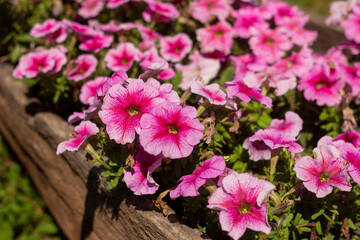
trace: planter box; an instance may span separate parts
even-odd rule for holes
[[[58,224],[66,236],[71,240],[84,239],[97,239],[101,240],[120,239],[201,239],[202,234],[199,230],[191,228],[180,223],[173,210],[169,209],[169,217],[164,217],[160,212],[154,211],[153,203],[154,197],[139,197],[132,195],[123,198],[110,196],[101,191],[100,171],[99,167],[89,163],[86,158],[84,151],[67,153],[59,157],[55,154],[57,146],[60,142],[68,139],[72,129],[65,121],[55,114],[48,112],[42,112],[41,106],[37,99],[26,97],[28,87],[22,82],[16,82],[12,80],[12,66],[2,64],[0,68],[0,131],[26,169]]]

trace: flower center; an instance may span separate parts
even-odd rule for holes
[[[267,45],[273,45],[274,44],[274,40],[271,38],[267,38],[266,41],[265,41]]]
[[[181,47],[179,46],[175,48],[175,53],[180,53],[181,51]]]
[[[124,59],[121,60],[122,65],[126,65],[130,62],[128,60],[124,58]]]
[[[328,181],[330,177],[326,172],[325,172],[321,173],[321,175],[319,177],[321,182]]]
[[[214,3],[210,2],[212,3],[208,3],[207,6],[208,9],[211,10],[214,8]]]
[[[289,68],[293,66],[294,64],[294,62],[292,61],[288,61],[287,64],[288,69]]]
[[[136,106],[133,106],[133,105],[126,111],[132,116],[140,113],[140,107]]]
[[[220,38],[221,36],[222,38],[223,32],[219,30],[215,32],[215,36]]]
[[[168,126],[169,132],[169,133],[176,134],[178,133],[178,130],[175,125],[170,125]]]
[[[238,207],[239,212],[242,214],[249,213],[251,208],[251,205],[244,203],[242,203],[241,206]]]

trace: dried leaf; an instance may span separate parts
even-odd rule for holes
[[[162,200],[168,193],[171,190],[167,190],[163,192],[162,192],[154,202],[155,207],[159,209],[163,214],[164,217],[167,216],[167,211],[168,207],[167,203]]]
[[[318,238],[318,236],[316,232],[316,228],[312,228],[311,233],[310,240],[317,240]]]
[[[131,167],[132,169],[134,167],[135,163],[135,161],[133,155],[130,155],[126,158],[125,163],[126,165]]]
[[[345,218],[344,221],[343,226],[342,224],[341,230],[342,234],[348,239],[350,238],[349,231],[349,222],[347,218]]]
[[[229,128],[229,132],[239,133],[238,132],[238,130],[240,126],[239,121],[239,120],[236,114],[234,116],[234,124],[233,126]]]

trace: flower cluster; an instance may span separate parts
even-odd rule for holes
[[[156,194],[160,203],[168,192],[170,199],[185,202],[188,197],[206,200],[194,207],[220,212],[210,222],[219,221],[222,230],[235,240],[244,235],[247,228],[277,239],[282,239],[289,226],[281,224],[290,211],[298,211],[307,198],[323,198],[328,195],[352,191],[352,180],[360,185],[360,134],[357,130],[358,108],[354,107],[360,103],[360,62],[352,62],[359,55],[360,3],[353,1],[332,3],[333,12],[327,23],[340,24],[345,30],[345,35],[350,42],[333,47],[324,54],[316,53],[311,47],[317,37],[317,32],[304,28],[309,19],[299,8],[280,1],[251,1],[203,0],[185,1],[75,0],[76,11],[61,20],[48,19],[31,27],[30,35],[43,45],[28,50],[20,58],[12,76],[19,79],[35,78],[40,86],[52,86],[47,91],[54,95],[54,101],[71,96],[83,105],[68,117],[69,124],[78,123],[71,139],[59,144],[57,154],[84,149],[106,168],[102,176],[107,178],[109,188],[115,188],[122,179],[134,195]],[[293,225],[302,235],[300,220]],[[195,219],[199,225],[206,221]],[[108,18],[121,13],[116,19]],[[319,139],[317,146],[311,146]],[[315,157],[309,156],[312,150]]]

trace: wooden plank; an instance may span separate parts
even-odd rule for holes
[[[129,194],[125,197],[111,196],[100,189],[100,171],[99,166],[95,166],[87,162],[84,152],[66,153],[62,156],[56,156],[55,152],[58,143],[67,139],[71,129],[66,122],[56,115],[48,112],[41,112],[35,113],[31,110],[39,104],[36,99],[26,98],[27,88],[23,82],[14,82],[11,77],[12,67],[8,65],[1,65],[0,70],[0,130],[28,172],[55,219],[66,236],[70,239],[100,239],[104,240],[115,239],[175,239],[201,239],[201,231],[182,225],[170,208],[171,221],[160,213],[155,211],[152,203],[153,197],[140,197]]]

